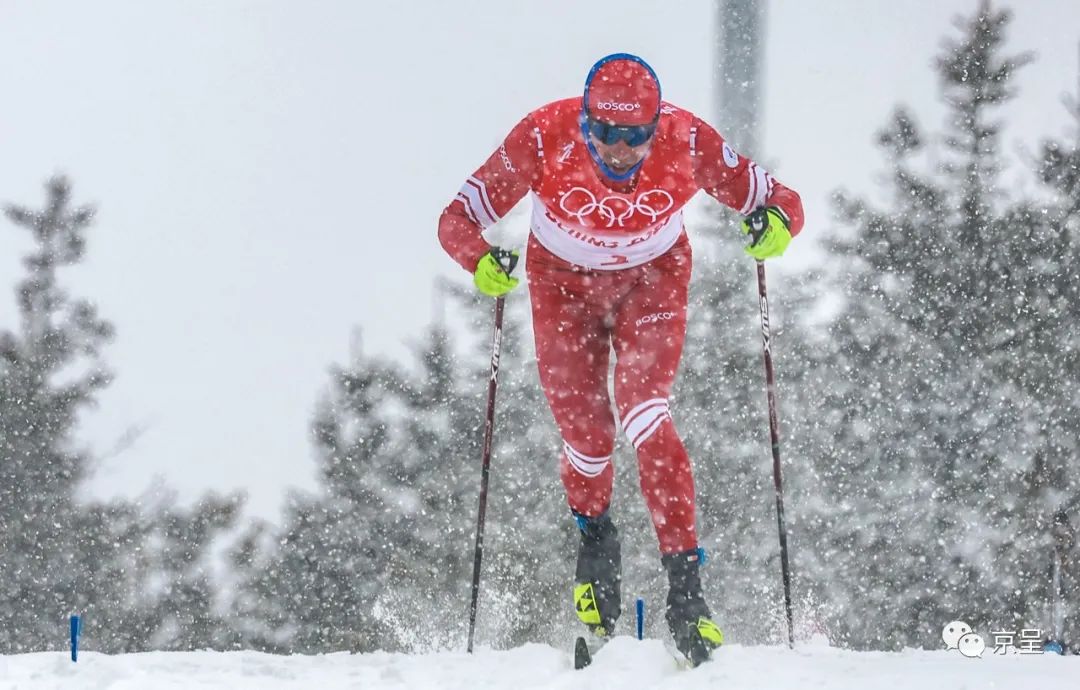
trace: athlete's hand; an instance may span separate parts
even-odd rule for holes
[[[751,236],[752,243],[744,249],[750,256],[759,261],[782,255],[792,238],[789,228],[788,220],[782,211],[776,207],[759,207],[744,219],[742,226],[743,233]]]
[[[497,298],[502,297],[516,287],[519,283],[519,279],[510,276],[519,258],[519,251],[502,249],[498,247],[493,247],[490,251],[482,256],[478,263],[474,272],[474,283],[479,291],[486,295]]]

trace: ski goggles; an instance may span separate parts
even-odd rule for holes
[[[589,134],[605,145],[611,145],[623,140],[627,145],[634,147],[644,144],[652,137],[656,129],[657,121],[642,125],[620,125],[610,124],[591,117],[586,117],[586,127]]]

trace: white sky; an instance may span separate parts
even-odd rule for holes
[[[273,517],[285,486],[315,485],[307,428],[329,364],[347,359],[352,328],[362,326],[365,351],[399,356],[431,318],[433,277],[469,278],[442,253],[435,236],[437,215],[463,181],[522,115],[547,101],[579,93],[587,70],[597,58],[617,50],[640,54],[657,69],[667,99],[713,120],[714,4],[703,0],[585,3],[568,0],[365,3],[214,0],[160,2],[0,0],[0,201],[39,206],[47,176],[60,170],[73,177],[76,200],[99,205],[86,262],[62,277],[76,295],[94,299],[119,332],[106,357],[119,376],[84,423],[89,446],[105,453],[132,427],[146,428],[133,446],[103,462],[92,485],[97,494],[137,494],[158,474],[186,499],[207,488],[247,488],[254,513]],[[924,126],[937,128],[942,116],[931,65],[953,16],[973,10],[977,0],[775,0],[769,3],[764,148],[778,178],[802,193],[809,217],[805,234],[779,264],[797,267],[817,261],[812,235],[831,218],[826,194],[839,187],[866,191],[882,168],[872,137],[898,101],[912,105]],[[1063,0],[1025,0],[1016,4],[1010,51],[1035,50],[1040,59],[1020,73],[1021,101],[1008,110],[1007,151],[1033,150],[1041,137],[1074,132],[1059,97],[1077,89],[1080,3]],[[30,238],[5,220],[0,222],[0,327],[15,326],[13,289]],[[523,243],[525,227],[495,230],[502,243]]]

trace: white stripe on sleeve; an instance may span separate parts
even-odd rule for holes
[[[741,215],[747,215],[759,206],[763,205],[771,190],[774,181],[769,173],[754,163],[749,163],[746,174],[750,176],[750,184],[748,196],[744,205],[740,210]]]
[[[472,211],[475,218],[484,230],[497,222],[499,218],[495,213],[488,197],[485,182],[470,176],[464,185],[460,189],[459,194],[465,198],[466,204]]]
[[[476,216],[471,207],[469,200],[462,192],[458,192],[456,198],[461,201],[470,220],[477,225],[481,225],[477,219]]]

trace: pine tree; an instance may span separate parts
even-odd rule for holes
[[[1070,366],[1072,356],[1051,344],[1068,336],[1057,318],[1067,311],[1061,298],[1074,252],[1039,200],[1011,198],[1000,185],[999,125],[993,114],[1014,95],[1013,76],[1031,57],[1004,55],[1004,35],[1011,15],[984,2],[973,17],[959,22],[960,36],[945,43],[937,66],[950,116],[938,165],[921,165],[922,155],[933,144],[905,109],[898,109],[878,139],[891,163],[892,206],[879,209],[867,201],[840,196],[837,206],[843,223],[856,231],[831,232],[830,248],[841,266],[834,287],[845,299],[819,347],[815,379],[828,383],[818,391],[828,417],[808,431],[822,498],[807,512],[816,548],[807,560],[817,596],[833,604],[829,627],[837,639],[856,646],[936,645],[942,622],[960,617],[975,626],[1019,629],[1041,622],[1046,600],[1044,565],[1049,552],[1049,520],[1062,492],[1074,491],[1075,459],[1064,451],[1052,422],[1071,414],[1070,396],[1061,396],[1062,365]]]
[[[258,648],[287,652],[457,647],[464,639],[471,580],[486,389],[490,352],[491,300],[450,288],[456,320],[478,336],[458,343],[438,319],[414,348],[411,367],[356,355],[349,366],[333,368],[330,389],[312,424],[321,474],[321,493],[294,496],[279,537],[270,528],[253,528],[232,555],[242,575],[235,607],[246,642]],[[522,300],[509,307],[503,336],[478,635],[486,644],[511,645],[553,634],[550,620],[556,599],[569,592],[571,527],[558,479],[555,427],[537,422],[545,411],[534,365],[523,357]]]
[[[1,653],[34,650],[55,646],[56,628],[80,602],[80,574],[71,566],[77,546],[77,513],[72,499],[87,470],[88,456],[77,447],[73,435],[79,411],[92,404],[95,396],[110,380],[99,351],[113,337],[113,329],[89,302],[71,298],[57,281],[57,270],[80,261],[85,250],[85,234],[94,214],[92,207],[71,208],[70,186],[64,178],[54,178],[47,184],[48,200],[40,212],[13,205],[5,209],[9,221],[32,232],[36,249],[23,260],[28,272],[17,288],[21,330],[0,332],[0,577],[5,625],[0,633]]]
[[[311,427],[317,453],[321,491],[315,494],[295,493],[290,498],[279,532],[260,525],[252,528],[232,555],[239,572],[239,593],[232,604],[246,645],[273,652],[312,653],[343,650],[371,651],[389,646],[390,626],[375,605],[379,596],[396,587],[388,567],[398,541],[398,517],[387,496],[394,490],[394,463],[401,460],[401,419],[393,404],[403,391],[399,369],[356,353],[349,367],[332,367],[330,387],[317,410]]]
[[[231,649],[237,647],[238,637],[223,614],[218,589],[221,582],[215,570],[212,549],[218,538],[235,526],[237,516],[243,504],[242,496],[238,494],[223,496],[209,494],[203,496],[189,509],[167,506],[153,514],[153,530],[147,542],[161,545],[153,553],[157,561],[150,579],[161,583],[161,591],[151,600],[152,606],[148,612],[153,625],[145,643],[145,649],[181,651],[207,649]]]
[[[58,269],[81,261],[86,247],[85,233],[95,213],[91,207],[72,208],[70,183],[58,176],[47,183],[48,202],[40,211],[9,205],[5,213],[12,222],[33,232],[36,248],[24,261],[29,273],[16,287],[21,324],[19,332],[0,331],[0,602],[0,653],[54,649],[63,644],[66,615],[79,612],[87,620],[85,648],[113,653],[158,648],[187,649],[229,644],[228,625],[218,616],[209,567],[209,549],[218,534],[232,525],[240,499],[206,499],[189,512],[162,506],[154,514],[128,502],[81,501],[77,496],[92,459],[75,438],[79,412],[94,404],[97,393],[111,380],[100,351],[115,333],[90,302],[73,298],[58,284]]]
[[[1046,212],[1034,215],[1033,219],[1050,237],[1040,269],[1045,292],[1037,304],[1037,309],[1054,332],[1049,338],[1040,333],[1028,334],[1025,345],[1039,355],[1036,360],[1042,367],[1029,370],[1031,386],[1055,404],[1046,406],[1043,432],[1047,437],[1045,457],[1050,461],[1039,468],[1047,478],[1048,489],[1055,490],[1058,509],[1054,515],[1052,533],[1060,560],[1062,636],[1072,650],[1080,649],[1080,606],[1076,603],[1080,589],[1080,550],[1077,546],[1076,526],[1080,521],[1080,493],[1075,479],[1077,455],[1080,451],[1075,436],[1064,432],[1080,414],[1079,403],[1071,391],[1080,371],[1080,337],[1071,325],[1077,322],[1080,299],[1080,279],[1076,269],[1080,238],[1080,101],[1073,100],[1071,110],[1077,128],[1074,142],[1049,140],[1043,144],[1038,178],[1051,197]],[[1047,627],[1053,629],[1057,621],[1049,620]]]

